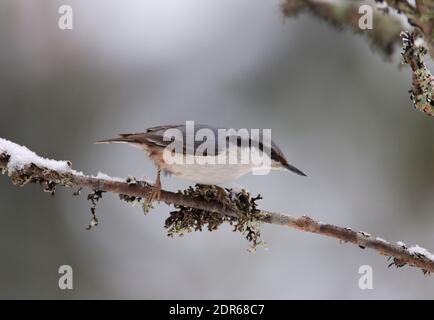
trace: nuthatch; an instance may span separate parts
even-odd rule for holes
[[[157,167],[157,175],[153,190],[147,201],[160,200],[161,190],[161,184],[160,175],[161,171],[202,185],[215,185],[232,181],[256,169],[263,167],[263,163],[259,164],[253,161],[245,162],[240,161],[240,155],[243,150],[251,154],[256,150],[268,155],[269,166],[269,170],[278,170],[291,171],[302,176],[306,176],[303,172],[289,164],[285,156],[277,145],[270,138],[269,143],[263,142],[267,139],[262,136],[262,140],[251,136],[235,135],[226,129],[220,129],[207,125],[194,125],[191,129],[187,121],[184,125],[166,125],[149,128],[144,132],[140,133],[120,134],[117,138],[99,141],[96,143],[125,143],[144,150]],[[229,161],[222,162],[218,160],[226,159],[232,151],[237,151],[236,163]],[[223,135],[224,143],[212,143],[222,137],[221,130],[226,130],[226,135]],[[224,194],[224,190],[220,187],[216,186],[218,190]],[[204,148],[206,142],[208,147]],[[203,140],[206,135],[206,141]],[[201,150],[201,154],[197,153]]]

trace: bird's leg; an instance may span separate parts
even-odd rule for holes
[[[147,199],[147,202],[152,204],[154,201],[158,201],[158,203],[160,202],[161,192],[161,182],[160,177],[161,169],[158,169],[157,172],[157,176],[154,185],[152,186],[152,190],[149,195]]]

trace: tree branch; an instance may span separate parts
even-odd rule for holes
[[[144,199],[152,190],[152,186],[146,182],[113,178],[104,175],[94,176],[85,175],[72,169],[70,162],[48,160],[40,157],[26,148],[0,138],[0,169],[10,177],[13,184],[19,186],[23,186],[29,183],[40,183],[46,191],[53,193],[57,185],[68,187],[85,187],[100,192],[109,192],[128,197]],[[356,245],[362,248],[371,248],[379,253],[392,259],[391,265],[398,267],[406,265],[419,268],[425,273],[434,272],[434,256],[425,249],[418,246],[407,248],[405,244],[399,242],[395,244],[373,236],[361,231],[354,231],[349,228],[323,223],[306,216],[295,216],[262,210],[252,210],[256,213],[248,218],[264,223],[278,225],[333,238]],[[239,206],[224,205],[215,198],[203,197],[190,193],[162,191],[161,197],[162,201],[177,208],[199,210],[209,216],[231,217],[239,220],[247,213]],[[258,198],[254,198],[248,201],[254,202]]]
[[[403,48],[402,52],[403,62],[410,66],[412,70],[412,88],[410,91],[411,96],[410,97],[416,109],[430,116],[434,116],[434,77],[426,65],[423,59],[427,52],[427,49],[425,48],[423,39],[414,32],[402,32],[403,44]]]
[[[307,0],[285,0],[282,5],[282,11],[284,16],[288,17],[296,15],[302,12],[307,12],[319,18],[340,29],[347,27],[355,33],[366,36],[374,49],[376,49],[387,58],[390,58],[394,52],[395,47],[399,46],[400,40],[400,33],[402,30],[402,23],[397,19],[377,10],[373,10],[373,29],[362,30],[359,26],[359,20],[361,16],[359,13],[359,8],[363,1],[329,1]]]
[[[431,73],[423,61],[423,57],[428,53],[434,61],[434,2],[425,0],[416,0],[414,7],[406,0],[374,0],[378,3],[386,4],[386,7],[381,9],[382,13],[378,10],[374,10],[373,23],[373,29],[361,30],[358,24],[361,14],[357,11],[362,4],[376,5],[373,1],[351,1],[341,2],[322,0],[283,0],[282,9],[284,16],[293,16],[304,10],[338,27],[348,26],[353,32],[366,35],[372,44],[388,57],[392,55],[394,46],[401,41],[400,35],[403,27],[397,19],[387,14],[390,8],[405,16],[410,24],[415,27],[413,32],[403,32],[404,45],[402,54],[404,62],[411,66],[413,75],[411,98],[416,109],[430,116],[434,116],[434,79]],[[421,41],[421,45],[414,42],[416,33]]]

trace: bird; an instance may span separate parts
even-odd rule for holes
[[[246,163],[220,163],[216,160],[218,156],[226,156],[232,150],[240,151],[244,147],[248,151],[255,147],[261,151],[269,150],[270,170],[289,171],[301,176],[307,176],[302,171],[290,164],[282,151],[270,138],[270,145],[268,150],[264,141],[258,141],[261,136],[255,138],[242,136],[233,137],[233,133],[225,136],[226,142],[219,144],[210,144],[208,149],[203,150],[204,139],[194,139],[201,131],[218,137],[219,130],[229,130],[224,128],[217,128],[213,126],[201,124],[194,124],[194,128],[189,131],[190,122],[185,124],[171,125],[163,125],[147,128],[144,132],[119,134],[116,138],[101,140],[95,143],[100,144],[118,143],[127,144],[145,151],[147,155],[155,164],[157,171],[155,182],[152,187],[152,191],[148,196],[148,202],[160,201],[162,187],[160,176],[162,172],[168,175],[172,175],[202,185],[214,185],[221,196],[225,195],[225,190],[219,184],[231,182],[261,166],[252,162]],[[192,157],[197,156],[200,148],[202,152],[202,162],[192,161]],[[165,135],[169,132],[177,132],[179,135],[173,135],[169,140]],[[166,155],[165,151],[170,147],[172,147]],[[192,143],[188,143],[189,139],[193,139]],[[236,160],[240,160],[239,153]],[[173,158],[168,159],[167,154]],[[209,138],[207,135],[207,143]]]

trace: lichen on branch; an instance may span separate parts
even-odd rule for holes
[[[415,32],[402,32],[403,47],[402,52],[403,62],[409,65],[412,70],[412,87],[410,91],[410,97],[416,109],[430,116],[434,116],[434,78],[424,61],[424,57],[427,52],[423,38]]]
[[[238,193],[231,190],[227,190],[225,203],[232,206],[238,213],[238,217],[218,214],[212,214],[208,211],[181,205],[175,205],[176,211],[170,212],[170,216],[165,220],[165,227],[169,236],[172,237],[177,235],[181,236],[192,231],[201,231],[205,228],[210,232],[218,229],[222,224],[227,223],[233,227],[233,231],[242,233],[250,244],[249,251],[253,252],[259,247],[265,246],[265,242],[261,241],[261,233],[260,229],[261,221],[261,211],[257,209],[257,201],[263,198],[259,195],[253,198],[248,191],[242,190]],[[198,197],[214,201],[221,201],[219,192],[215,186],[198,185],[179,192],[184,195],[193,198]]]

